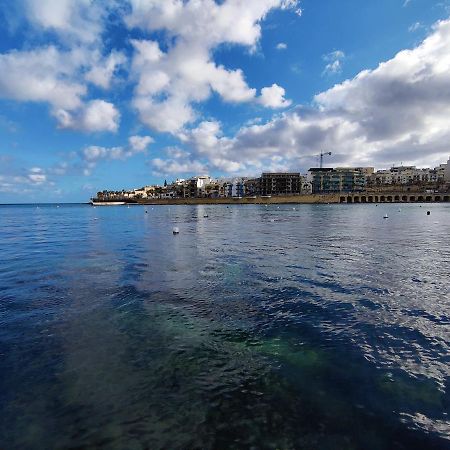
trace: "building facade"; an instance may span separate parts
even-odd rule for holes
[[[366,176],[364,171],[359,168],[311,168],[309,171],[309,177],[312,187],[312,194],[348,192],[360,192],[365,190],[366,184]]]
[[[300,173],[263,173],[261,177],[261,195],[265,196],[272,195],[297,195],[301,193],[302,179]]]

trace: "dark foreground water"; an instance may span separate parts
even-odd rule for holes
[[[210,448],[337,449],[450,449],[450,205],[414,205],[334,205],[312,206],[186,206],[170,207],[8,206],[0,207],[0,449],[206,449]],[[181,228],[178,236],[171,235],[173,225]]]

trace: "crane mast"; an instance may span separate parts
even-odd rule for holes
[[[324,168],[323,167],[323,162],[324,156],[331,156],[332,154],[332,152],[325,152],[321,151],[320,156],[320,169]]]

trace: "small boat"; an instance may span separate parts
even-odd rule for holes
[[[124,202],[117,201],[117,202],[112,201],[108,202],[104,202],[92,201],[89,203],[93,206],[119,206],[127,204]]]

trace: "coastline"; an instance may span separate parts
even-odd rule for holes
[[[298,195],[265,197],[221,198],[183,198],[161,199],[142,199],[135,201],[129,204],[148,205],[205,205],[258,204],[359,204],[382,203],[445,203],[450,202],[450,193],[421,193],[415,192],[411,193],[399,192],[391,192],[376,193],[366,192],[362,193],[320,194]]]

